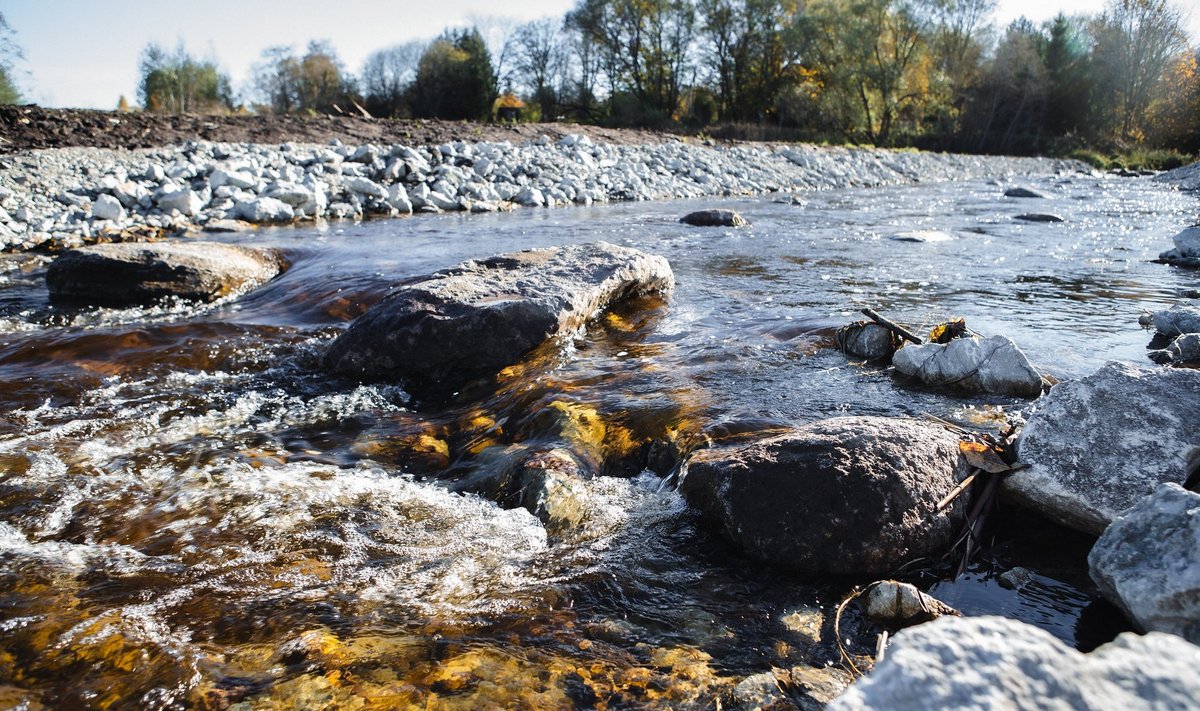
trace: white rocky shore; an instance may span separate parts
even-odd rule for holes
[[[456,210],[493,211],[518,206],[541,207],[599,202],[761,194],[773,192],[1011,176],[1088,170],[1082,163],[1046,159],[989,157],[789,145],[711,145],[681,140],[638,146],[595,143],[586,136],[572,134],[556,141],[545,138],[528,144],[455,142],[435,146],[312,144],[235,144],[192,142],[176,147],[130,151],[87,148],[48,149],[0,156],[0,251],[69,248],[104,239],[102,235],[149,228],[169,230],[236,229],[237,222],[270,223]]]

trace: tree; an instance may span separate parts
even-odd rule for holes
[[[797,72],[798,46],[792,32],[800,12],[800,3],[794,0],[700,0],[699,9],[701,17],[700,30],[705,64],[718,95],[721,115],[726,119],[749,120],[775,113],[778,95],[785,86],[795,81]]]
[[[974,140],[968,145],[971,149],[982,152],[1033,154],[1041,149],[1043,117],[1050,84],[1042,57],[1045,36],[1024,17],[1011,24],[990,61],[985,65],[978,86],[973,92],[965,123]]]
[[[524,24],[517,28],[513,36],[516,71],[524,77],[530,99],[537,104],[543,121],[555,121],[559,110],[559,98],[566,50],[561,40],[561,22],[548,18]]]
[[[591,41],[599,52],[601,65],[610,85],[610,102],[616,111],[618,95],[628,94],[639,115],[618,117],[622,120],[640,123],[669,121],[678,109],[682,88],[691,65],[691,48],[695,26],[695,7],[687,0],[581,0],[568,17],[568,23]]]
[[[809,61],[818,70],[827,108],[835,118],[839,130],[852,140],[864,139],[876,145],[888,145],[898,122],[907,117],[914,124],[929,93],[930,69],[924,54],[926,22],[910,3],[887,0],[813,0],[801,24]]]
[[[405,93],[416,77],[418,65],[428,43],[415,40],[371,53],[366,60],[362,71],[361,82],[367,109],[373,116],[398,116],[403,114],[407,108],[404,102]]]
[[[1106,10],[1096,23],[1093,55],[1100,93],[1099,104],[1110,108],[1112,127],[1121,139],[1138,139],[1142,134],[1142,119],[1155,87],[1166,70],[1187,48],[1180,12],[1163,0],[1110,0]]]
[[[263,51],[262,59],[255,69],[253,82],[264,106],[277,113],[303,112],[314,113],[346,113],[356,102],[356,91],[353,80],[345,71],[332,46],[326,41],[311,41],[304,56],[296,57],[291,46],[272,46]]]
[[[143,49],[139,64],[140,78],[138,94],[142,106],[149,111],[168,113],[208,112],[233,110],[234,100],[228,76],[219,71],[214,60],[199,60],[192,57],[181,42],[174,52],[169,52],[156,43],[151,43]]]
[[[479,33],[473,29],[457,33],[449,32],[432,43],[421,57],[415,80],[409,90],[409,104],[415,116],[426,118],[439,118],[455,120],[487,118],[496,94],[493,71],[489,53]]]
[[[21,99],[20,93],[16,86],[14,78],[14,61],[23,58],[23,52],[13,39],[14,32],[8,24],[3,14],[0,12],[0,104],[12,104],[19,103]]]
[[[1089,130],[1089,97],[1092,82],[1088,52],[1088,43],[1081,24],[1060,13],[1050,23],[1047,30],[1048,37],[1045,45],[1044,60],[1049,84],[1045,115],[1045,128],[1052,135],[1061,136],[1072,133],[1083,133]]]

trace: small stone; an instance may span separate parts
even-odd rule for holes
[[[178,190],[164,193],[157,198],[156,203],[163,210],[175,210],[188,217],[195,217],[204,206],[204,202],[198,194],[191,190]]]
[[[123,206],[117,198],[107,194],[103,194],[98,197],[92,208],[92,214],[95,219],[104,220],[120,220],[125,218],[125,211]]]
[[[1014,187],[1005,191],[1004,196],[1011,198],[1025,198],[1044,199],[1045,195],[1030,189],[1023,187]]]
[[[740,227],[749,226],[750,223],[734,210],[726,209],[712,209],[693,212],[680,218],[680,222],[694,226],[701,226]]]
[[[1015,219],[1028,222],[1049,223],[1060,223],[1066,221],[1061,217],[1056,215],[1044,213],[1025,213],[1016,216]]]

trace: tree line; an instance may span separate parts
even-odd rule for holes
[[[486,120],[495,116],[498,105],[521,106],[522,120],[569,121],[633,127],[682,128],[750,137],[789,138],[977,152],[1060,153],[1087,147],[1115,150],[1139,145],[1200,152],[1200,49],[1189,45],[1179,9],[1169,0],[1111,0],[1099,15],[1060,16],[1040,25],[1021,19],[1002,29],[988,24],[996,0],[579,0],[564,17],[490,27],[487,40],[478,29],[448,31],[431,41],[406,43],[372,52],[357,75],[347,70],[328,42],[311,42],[302,53],[290,47],[266,48],[240,101],[214,61],[151,45],[142,54],[139,101],[148,111],[245,110],[288,113],[367,113],[372,116]]]

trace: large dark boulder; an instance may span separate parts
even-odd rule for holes
[[[162,242],[158,243],[123,243],[92,245],[63,253],[48,268],[46,282],[52,299],[113,306],[149,304],[166,297],[175,297],[206,302],[247,291],[272,279],[283,269],[284,263],[278,252],[211,242]]]
[[[599,242],[587,244],[529,250],[469,261],[396,289],[352,324],[331,346],[324,357],[327,368],[339,372],[368,377],[397,377],[418,385],[455,384],[494,373],[514,363],[551,337],[571,334],[611,304],[639,295],[672,290],[675,281],[666,259],[629,248]]]
[[[885,574],[912,559],[944,552],[961,524],[964,504],[961,497],[939,514],[935,507],[966,474],[966,464],[961,456],[957,438],[941,428],[911,420],[874,417],[845,417],[816,422],[779,435],[743,444],[700,451],[691,458],[681,488],[688,500],[750,556],[802,572],[817,574]]]

